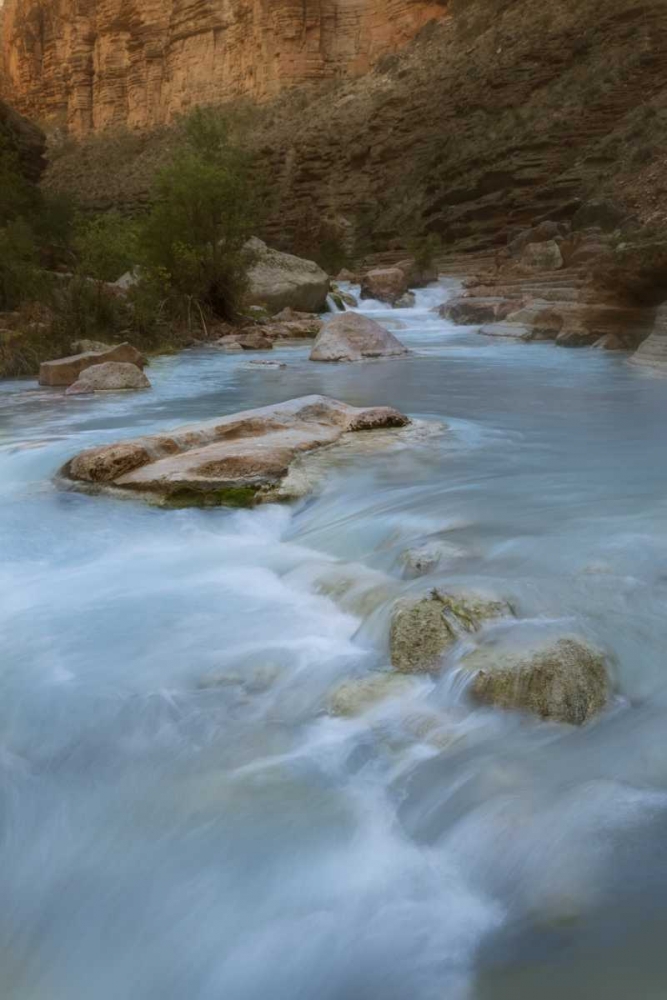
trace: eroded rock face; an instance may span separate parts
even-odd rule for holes
[[[473,697],[480,703],[501,708],[526,711],[545,719],[577,725],[583,724],[603,709],[609,699],[610,687],[604,655],[577,638],[562,638],[535,649],[519,652],[480,648],[462,660],[463,668],[474,672],[471,688]]]
[[[65,358],[44,362],[40,366],[39,383],[44,386],[69,386],[76,382],[82,372],[89,367],[100,365],[106,362],[119,362],[128,363],[142,369],[146,363],[145,358],[130,343],[123,343],[105,351],[99,352],[91,351]]]
[[[101,391],[124,390],[132,390],[150,388],[150,382],[141,369],[135,364],[119,362],[108,362],[94,365],[83,370],[77,381],[66,390],[66,395],[90,393]]]
[[[360,361],[365,358],[398,357],[408,354],[407,348],[390,332],[370,318],[357,313],[347,313],[337,315],[324,324],[316,340],[310,355],[310,360],[324,362]]]
[[[279,404],[242,412],[197,425],[181,428],[169,434],[157,435],[87,450],[74,457],[63,469],[63,476],[81,485],[116,488],[160,501],[181,505],[220,504],[237,506],[283,498],[277,489],[288,474],[291,464],[298,456],[337,442],[345,435],[360,431],[402,427],[409,423],[408,417],[389,407],[356,408],[322,396],[307,396]]]
[[[365,73],[379,58],[407,43],[426,22],[447,13],[443,6],[423,0],[399,0],[388,9],[385,0],[317,1],[307,6],[283,0],[278,4],[263,0],[251,5],[235,0],[39,0],[5,0],[2,37],[5,93],[23,112],[38,118],[63,118],[70,129],[80,133],[122,125],[139,128],[160,124],[197,104],[210,104],[245,95],[260,99],[272,96],[288,85]]]
[[[652,332],[630,359],[631,363],[649,367],[655,370],[667,373],[667,304],[659,308],[656,315],[654,327]]]
[[[253,256],[254,261],[248,272],[248,286],[246,301],[248,305],[263,307],[272,315],[286,308],[305,313],[318,313],[324,311],[330,284],[329,276],[314,262],[269,248],[264,242],[254,237],[247,245]]]
[[[392,617],[390,633],[390,650],[392,666],[401,673],[427,673],[439,669],[442,654],[464,634],[478,631],[486,620],[513,614],[511,607],[507,602],[490,599],[478,594],[445,593],[434,589],[429,594],[417,599],[408,599],[398,602]]]
[[[362,279],[360,295],[361,299],[374,299],[394,305],[408,290],[408,281],[405,272],[397,267],[392,268],[380,268],[369,271]]]

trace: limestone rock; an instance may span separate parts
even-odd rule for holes
[[[408,351],[394,335],[369,317],[356,313],[345,313],[337,315],[324,324],[316,340],[310,355],[310,360],[327,362],[350,361],[359,361],[365,358],[394,357],[408,355]]]
[[[141,369],[135,364],[120,362],[106,362],[101,364],[94,365],[83,370],[77,381],[66,390],[66,395],[89,393],[99,391],[122,390],[132,390],[150,388],[150,382]]]
[[[655,324],[652,332],[630,359],[633,364],[645,366],[667,373],[667,304],[658,309],[655,320]]]
[[[391,268],[380,268],[369,271],[362,279],[360,295],[361,299],[375,299],[392,305],[408,290],[408,283],[405,273],[398,267]]]
[[[45,386],[68,386],[73,384],[78,378],[82,371],[94,365],[99,365],[106,362],[121,362],[135,365],[140,368],[144,367],[146,360],[133,346],[126,342],[104,351],[90,351],[68,357],[41,363],[38,382]]]
[[[486,620],[506,615],[512,615],[512,609],[507,602],[489,599],[478,594],[446,593],[434,590],[418,599],[408,599],[398,602],[392,616],[390,634],[390,646],[391,660],[395,669],[402,673],[417,673],[432,672],[438,668],[442,654],[464,634],[478,631]]]
[[[472,695],[480,703],[501,708],[526,711],[545,719],[577,725],[581,725],[603,709],[608,700],[610,686],[604,656],[578,638],[562,638],[538,648],[516,652],[480,648],[462,659],[462,667],[474,673],[471,688]]]
[[[507,322],[514,324],[521,324],[530,328],[533,339],[555,339],[561,331],[565,321],[562,313],[545,302],[528,302],[520,309],[507,315]]]
[[[407,291],[393,303],[393,308],[413,308],[416,303],[416,297],[413,292]]]
[[[501,323],[487,324],[480,328],[479,333],[487,336],[528,341],[533,338],[533,332],[529,326],[520,323],[506,322],[499,322]]]
[[[439,307],[439,314],[450,322],[460,325],[481,325],[504,321],[510,314],[522,308],[522,301],[497,297],[475,296],[459,296],[451,299]]]
[[[409,419],[394,409],[383,407],[356,408],[323,396],[307,396],[282,403],[243,412],[166,433],[86,450],[68,462],[61,474],[80,485],[114,487],[163,502],[182,505],[223,504],[236,506],[277,499],[278,488],[289,472],[291,463],[300,455],[337,442],[345,435],[360,431],[404,427]]]
[[[611,333],[604,336],[599,339],[592,345],[595,349],[599,349],[612,351],[621,350],[626,350],[627,346],[619,335]]]
[[[561,251],[557,243],[553,239],[545,242],[527,244],[521,254],[520,262],[531,269],[548,271],[561,269],[564,263]]]
[[[272,249],[256,237],[245,244],[253,260],[248,272],[248,287],[245,298],[247,305],[262,306],[273,315],[286,307],[302,312],[319,313],[325,309],[330,281],[328,275],[314,262]]]
[[[244,333],[238,336],[237,341],[238,345],[245,351],[258,350],[273,350],[273,340],[264,334],[264,328],[261,331]]]
[[[575,325],[564,329],[557,337],[555,342],[558,347],[575,348],[591,346],[597,338],[597,334],[592,333],[583,327]]]

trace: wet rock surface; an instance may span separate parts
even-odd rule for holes
[[[408,355],[408,350],[393,334],[371,318],[357,313],[345,313],[337,315],[323,325],[310,354],[310,360],[323,362],[360,361],[366,358],[392,358]]]
[[[580,639],[566,637],[527,651],[509,651],[481,648],[462,659],[462,668],[475,673],[471,685],[472,696],[479,703],[505,709],[512,709],[529,712],[541,718],[580,726],[600,712],[609,701],[610,685],[604,655]]]
[[[142,369],[146,363],[145,358],[130,344],[126,342],[104,351],[90,351],[68,357],[41,363],[39,374],[39,384],[45,386],[68,386],[76,382],[80,375],[85,369],[108,362],[115,362],[128,363]]]
[[[106,362],[84,369],[77,381],[66,390],[67,395],[83,394],[101,391],[124,390],[133,390],[150,388],[150,382],[141,369],[135,364],[119,362]]]
[[[150,498],[188,506],[202,504],[244,505],[277,498],[275,492],[296,457],[339,441],[343,437],[354,432],[403,427],[409,423],[408,417],[388,407],[355,408],[323,396],[308,396],[275,405],[243,412],[205,423],[182,428],[171,433],[90,449],[81,453],[68,462],[63,471],[65,478],[82,485],[114,487]]]

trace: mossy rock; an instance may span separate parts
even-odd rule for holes
[[[166,497],[162,505],[169,508],[178,509],[190,507],[215,507],[224,506],[237,508],[253,506],[257,499],[261,489],[250,486],[239,486],[213,490],[198,490],[191,488],[185,488],[175,491]]]
[[[464,634],[478,631],[486,620],[513,614],[512,608],[507,602],[488,599],[479,594],[444,593],[434,589],[428,594],[416,600],[405,600],[398,603],[392,617],[390,633],[390,647],[392,666],[401,673],[418,673],[431,672],[438,669],[442,655],[450,647]]]
[[[502,650],[480,648],[463,659],[462,667],[475,673],[470,687],[473,698],[481,704],[529,712],[541,718],[580,726],[601,711],[609,700],[610,684],[604,655],[577,638],[561,638],[536,649],[513,652]]]

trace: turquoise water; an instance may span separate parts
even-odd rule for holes
[[[152,362],[152,392],[89,398],[7,381],[0,397],[0,632],[0,961],[7,1000],[410,1000],[484,1000],[667,997],[667,964],[663,944],[667,913],[667,666],[667,382],[629,366],[621,355],[503,342],[450,326],[428,310],[451,291],[443,285],[419,293],[417,309],[389,312],[367,303],[415,352],[404,360],[333,366],[309,363],[307,346],[276,349],[286,369],[252,368],[244,357],[202,348]],[[319,491],[299,504],[246,511],[171,511],[60,490],[53,478],[60,465],[81,448],[310,393],[324,393],[354,404],[391,404],[428,423],[428,432],[384,450],[332,456]],[[330,714],[332,692],[387,666],[388,621],[395,598],[435,584],[480,589],[509,599],[517,609],[516,635],[580,633],[609,652],[617,691],[607,713],[579,732],[473,707],[453,679],[457,648],[439,679],[420,678],[350,719]],[[406,549],[433,539],[448,543],[450,556],[429,579],[406,580],[400,558]]]

